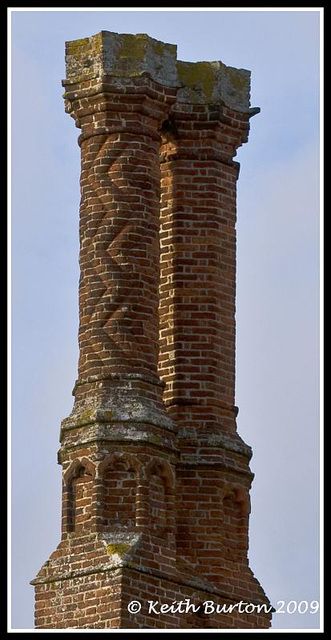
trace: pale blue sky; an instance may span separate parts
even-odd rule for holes
[[[77,376],[79,159],[78,130],[64,110],[61,81],[65,77],[64,58],[65,41],[90,36],[104,30],[126,33],[143,33],[178,46],[178,58],[185,61],[216,60],[252,71],[252,106],[261,106],[261,113],[252,119],[249,142],[237,152],[241,167],[238,190],[237,367],[238,431],[253,448],[252,470],[256,475],[251,493],[250,564],[275,607],[278,601],[319,600],[319,344],[319,11],[111,11],[12,11],[11,16],[12,146],[12,539],[12,628],[33,629],[33,588],[28,584],[60,541],[61,468],[56,464],[60,422],[72,409],[71,389]],[[316,628],[320,624],[316,614],[275,614],[273,629]]]

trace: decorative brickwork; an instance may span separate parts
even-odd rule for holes
[[[62,541],[33,581],[36,592],[36,629],[194,628],[269,628],[271,617],[271,605],[248,565],[249,492],[253,476],[248,466],[252,451],[237,434],[235,396],[236,184],[239,166],[234,160],[236,149],[248,139],[249,118],[259,111],[249,106],[250,73],[215,62],[185,63],[176,60],[176,47],[142,35],[101,34],[66,44],[65,106],[80,130],[81,166],[79,323],[79,358],[74,407],[69,417],[62,421],[59,461],[63,468]],[[159,606],[188,601],[188,610],[148,610],[150,600]],[[130,613],[128,605],[134,599],[142,604],[141,612]],[[244,600],[251,608],[242,612],[237,605]],[[206,601],[212,601],[215,611],[203,610]]]

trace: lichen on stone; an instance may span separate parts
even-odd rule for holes
[[[225,67],[227,73],[231,82],[232,86],[238,91],[242,91],[246,88],[247,84],[247,77],[242,73],[239,72],[241,71],[232,67]]]
[[[178,61],[177,67],[179,79],[183,82],[186,87],[195,91],[202,92],[207,102],[211,101],[213,92],[217,79],[215,67],[215,63],[209,62],[198,62],[192,63],[182,62]]]
[[[118,57],[125,58],[135,59],[140,62],[144,57],[146,52],[146,44],[147,36],[142,34],[139,35],[123,34],[121,36],[121,43],[119,48],[117,52]]]
[[[113,544],[108,544],[106,545],[107,553],[110,555],[117,555],[121,558],[127,554],[131,547],[130,544],[124,543],[111,543]]]
[[[162,56],[164,54],[165,48],[165,43],[156,40],[152,40],[152,46],[154,54],[158,56]]]
[[[73,55],[74,57],[77,53],[81,53],[83,50],[87,50],[90,44],[90,39],[88,38],[82,38],[84,39],[79,39],[71,41],[66,42],[66,51],[68,55]]]
[[[103,44],[103,33],[101,32],[90,38],[93,53],[100,53],[102,52]]]
[[[79,423],[87,423],[92,422],[95,417],[95,409],[93,408],[91,409],[87,409],[80,413],[79,416]]]

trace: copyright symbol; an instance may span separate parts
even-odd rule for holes
[[[131,601],[128,605],[128,609],[129,613],[136,614],[140,612],[142,604],[138,601]]]

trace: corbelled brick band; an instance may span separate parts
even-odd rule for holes
[[[235,229],[237,164],[232,161],[237,147],[247,140],[249,117],[257,111],[249,108],[249,72],[230,68],[220,63],[178,63],[175,46],[157,41],[145,35],[121,35],[104,31],[93,37],[66,43],[65,108],[80,129],[81,167],[79,325],[79,358],[74,407],[69,417],[62,421],[59,461],[63,469],[62,540],[33,582],[36,592],[36,629],[203,628],[269,628],[271,618],[270,603],[249,568],[247,556],[251,449],[237,436],[235,418]],[[148,610],[148,600],[165,605],[185,600],[193,606],[185,613]],[[225,609],[204,616],[201,603],[208,601]],[[142,609],[135,614],[127,609],[131,600],[141,601]],[[242,598],[252,606],[248,614],[237,609]]]

